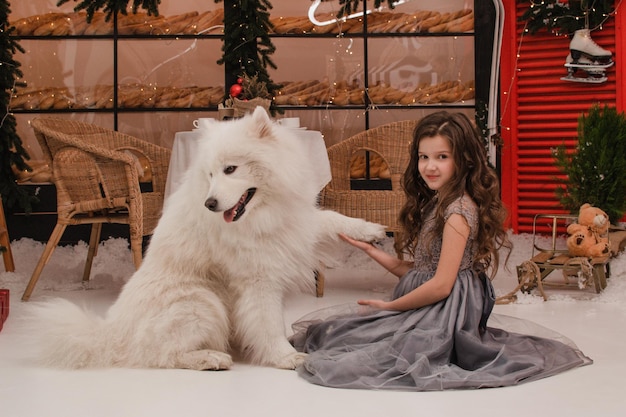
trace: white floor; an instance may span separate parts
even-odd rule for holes
[[[416,393],[343,390],[314,386],[299,378],[295,372],[236,363],[231,370],[215,372],[121,369],[66,371],[34,367],[25,352],[28,348],[20,343],[20,315],[27,306],[19,301],[24,281],[30,273],[36,255],[21,255],[17,253],[18,273],[0,273],[0,288],[11,288],[10,316],[0,334],[0,417],[104,417],[285,416],[464,416],[576,416],[626,416],[626,385],[623,378],[626,373],[626,300],[623,295],[626,282],[625,254],[612,263],[612,273],[607,290],[599,296],[588,290],[553,290],[547,303],[533,296],[524,297],[515,304],[497,305],[494,312],[529,319],[559,332],[571,339],[594,360],[594,364],[542,380],[513,387],[479,390]],[[396,281],[379,269],[358,260],[328,271],[325,296],[319,299],[310,294],[290,295],[286,300],[285,327],[304,314],[323,307],[353,301],[363,296],[385,298]],[[103,312],[116,297],[117,290],[110,285],[100,285],[100,289],[63,291],[46,288],[45,280],[55,280],[44,275],[32,299],[40,299],[48,295],[66,297]],[[512,271],[500,273],[494,282],[497,292],[501,294],[516,285],[515,269],[516,259],[511,260]],[[67,271],[59,272],[67,261],[59,259],[60,266],[50,266],[50,273],[67,275]],[[68,259],[81,258],[83,252],[66,254]],[[527,255],[518,249],[515,256],[521,260]],[[95,269],[107,267],[95,265]]]

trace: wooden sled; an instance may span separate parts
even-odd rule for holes
[[[515,300],[517,291],[529,293],[536,288],[547,302],[547,296],[544,290],[544,286],[561,287],[577,287],[581,289],[593,287],[596,293],[600,293],[607,285],[607,280],[610,275],[609,255],[601,257],[574,257],[569,255],[567,248],[558,248],[558,238],[559,231],[564,231],[568,224],[577,220],[576,216],[561,214],[539,214],[534,217],[533,224],[533,242],[532,255],[530,259],[517,266],[518,286],[512,291],[496,300],[496,303],[501,304],[509,303]],[[547,227],[551,234],[551,246],[547,248],[540,247],[537,242],[538,232],[538,223],[544,220],[548,220]],[[557,270],[562,272],[562,280],[545,280],[548,275]]]

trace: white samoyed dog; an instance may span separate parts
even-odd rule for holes
[[[359,240],[373,241],[384,237],[384,226],[345,216],[333,211],[320,209],[317,204],[318,185],[311,181],[313,167],[302,143],[289,128],[278,126],[260,106],[250,115],[238,120],[216,123],[210,127],[181,186],[169,196],[140,268],[134,273],[103,318],[62,299],[41,302],[33,307],[32,324],[36,324],[41,359],[49,366],[73,368],[94,367],[177,368],[201,370],[229,369],[233,363],[231,353],[239,353],[251,363],[293,370],[304,360],[305,354],[296,351],[287,340],[283,315],[283,298],[286,291],[295,287],[312,289],[315,269],[319,266],[323,247],[343,233]]]

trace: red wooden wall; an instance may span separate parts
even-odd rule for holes
[[[591,32],[593,40],[604,48],[612,51],[615,65],[608,70],[608,82],[600,84],[587,84],[564,81],[560,79],[568,73],[563,65],[569,52],[569,38],[549,34],[545,31],[532,35],[524,32],[524,22],[518,19],[531,3],[519,3],[515,1],[505,1],[505,22],[502,51],[500,96],[501,104],[501,130],[504,143],[501,154],[503,200],[510,211],[510,225],[515,233],[531,233],[533,217],[540,213],[565,213],[554,194],[559,174],[552,155],[552,148],[564,143],[571,147],[576,142],[578,117],[595,103],[609,104],[617,107],[619,111],[624,111],[625,105],[623,52],[625,52],[624,30],[626,11],[622,10],[608,20],[601,30]]]

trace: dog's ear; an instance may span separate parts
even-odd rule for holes
[[[261,106],[257,106],[252,114],[252,120],[253,118],[255,128],[260,138],[271,137],[271,130],[272,122],[266,110]]]

